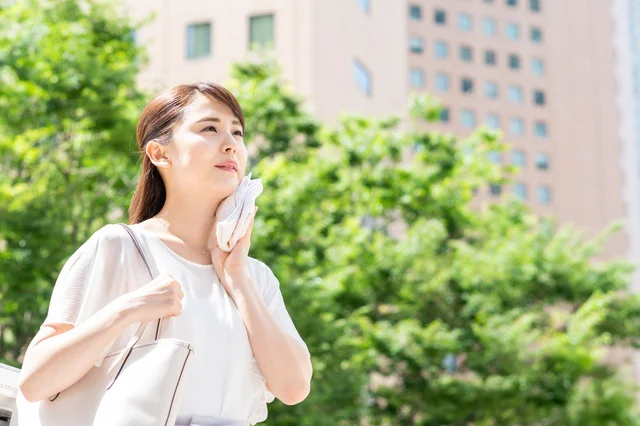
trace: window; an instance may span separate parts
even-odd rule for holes
[[[547,155],[543,153],[538,153],[540,154],[537,154],[535,163],[537,168],[541,170],[547,170],[549,167],[549,160]]]
[[[361,91],[367,95],[371,95],[372,89],[372,85],[370,72],[366,68],[363,64],[356,60],[354,63],[354,78],[356,85]]]
[[[471,62],[472,60],[472,49],[470,46],[464,45],[460,47],[460,59],[466,62]]]
[[[486,35],[491,36],[495,35],[497,31],[496,26],[496,22],[494,19],[490,18],[484,18],[482,23],[483,33]]]
[[[435,80],[436,82],[436,86],[439,91],[448,91],[450,86],[450,80],[447,74],[438,73]]]
[[[487,157],[489,160],[491,162],[495,164],[501,164],[502,162],[502,155],[500,152],[496,151],[491,151],[487,153]]]
[[[187,59],[197,59],[211,56],[211,23],[199,23],[197,24],[189,24],[187,27]]]
[[[539,90],[535,90],[534,93],[534,103],[541,106],[545,104],[545,94],[543,91]]]
[[[522,103],[523,101],[523,92],[521,86],[511,85],[508,88],[508,98],[511,103]]]
[[[495,196],[499,196],[501,194],[502,190],[501,185],[493,184],[491,184],[490,187],[490,191],[491,195]]]
[[[370,0],[357,0],[358,5],[359,5],[364,12],[368,14],[370,11]]]
[[[551,191],[549,187],[547,186],[540,186],[538,189],[538,199],[541,204],[549,204],[551,200]]]
[[[524,121],[522,118],[514,117],[510,119],[509,124],[509,130],[512,135],[523,135],[524,133]]]
[[[528,197],[527,196],[526,185],[523,183],[515,183],[514,186],[514,193],[519,199],[524,200]]]
[[[495,1],[493,0],[484,0],[484,3],[491,4]]]
[[[534,126],[535,132],[536,137],[544,139],[545,138],[547,138],[548,134],[546,123],[545,123],[541,121],[537,121]]]
[[[442,41],[436,41],[435,43],[435,47],[434,49],[436,57],[440,58],[444,58],[448,57],[448,45],[446,42]]]
[[[263,15],[259,16],[254,16],[250,17],[250,46],[266,46],[273,45],[274,41],[274,15]]]
[[[506,4],[511,7],[513,7],[517,6],[517,0],[506,0]]]
[[[410,83],[412,87],[422,87],[425,85],[425,81],[424,72],[422,69],[418,68],[412,68],[410,71]]]
[[[471,31],[472,29],[472,18],[470,14],[466,13],[460,13],[458,17],[458,27],[463,30],[467,31]]]
[[[461,122],[464,127],[475,127],[476,123],[476,115],[474,111],[466,109],[462,111],[461,116]]]
[[[540,1],[541,0],[529,0],[529,4],[530,8],[531,11],[538,12],[541,10]]]
[[[415,20],[418,21],[422,19],[422,14],[421,7],[418,5],[413,4],[409,6],[409,15],[411,20]]]
[[[497,115],[493,114],[488,114],[485,119],[485,123],[489,128],[494,129],[498,129],[500,126],[499,122],[499,118]]]
[[[443,122],[449,122],[450,118],[450,116],[449,109],[445,107],[441,109],[440,116],[440,121]]]
[[[509,68],[513,70],[517,70],[520,69],[520,60],[519,56],[515,54],[511,54],[510,56],[509,54]]]
[[[520,32],[520,28],[518,24],[514,23],[508,23],[506,29],[506,33],[508,38],[512,40],[516,40],[519,39]]]
[[[487,50],[486,52],[485,50],[485,64],[488,65],[495,65],[496,63],[496,56],[495,51],[491,50]]]
[[[423,51],[423,40],[421,37],[417,36],[411,36],[409,42],[410,51],[413,53],[422,53]]]
[[[461,81],[461,91],[464,93],[471,93],[473,90],[473,84],[472,80],[467,78],[463,78]]]
[[[435,23],[442,25],[446,24],[446,12],[442,10],[435,10],[434,15],[434,19]]]
[[[490,81],[485,83],[484,92],[485,92],[485,96],[490,99],[494,99],[498,97],[498,86],[496,82]]]
[[[526,156],[524,152],[520,150],[516,150],[512,151],[512,164],[515,166],[520,167],[524,167],[526,163]]]
[[[532,61],[532,73],[538,76],[542,76],[544,73],[544,64],[542,60],[535,57]]]
[[[531,41],[536,44],[540,44],[542,41],[542,30],[538,27],[532,27],[530,31],[530,33]]]

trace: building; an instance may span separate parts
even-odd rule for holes
[[[522,169],[517,182],[509,187],[492,186],[478,193],[478,201],[489,200],[507,192],[524,199],[540,215],[554,215],[560,224],[571,223],[592,236],[616,219],[626,220],[625,230],[609,238],[601,258],[640,258],[640,25],[640,0],[249,0],[238,2],[207,0],[124,0],[128,13],[136,19],[155,11],[157,19],[136,34],[136,41],[149,48],[151,64],[140,76],[140,84],[158,90],[178,83],[203,79],[223,82],[227,79],[230,62],[246,59],[253,45],[272,45],[286,78],[306,97],[312,110],[323,120],[331,121],[344,111],[375,115],[398,113],[406,106],[408,93],[426,91],[439,95],[447,108],[437,128],[464,136],[480,124],[503,129],[507,141],[513,144],[513,151],[503,156],[492,154],[492,161],[519,165]],[[640,290],[640,274],[636,274],[635,287]]]

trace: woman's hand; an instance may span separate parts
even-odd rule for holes
[[[259,207],[256,207],[245,236],[240,239],[229,253],[225,252],[218,246],[217,239],[215,235],[215,225],[212,233],[213,243],[213,247],[211,251],[211,257],[214,269],[219,279],[229,293],[233,290],[230,287],[237,283],[245,281],[245,278],[249,276],[248,263],[248,254],[250,247],[250,240],[255,217]]]

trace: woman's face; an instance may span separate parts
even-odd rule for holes
[[[168,191],[176,190],[199,196],[209,193],[221,199],[225,198],[234,192],[244,176],[247,162],[247,151],[243,137],[244,132],[238,119],[225,104],[198,93],[192,102],[185,109],[182,122],[173,129],[173,142],[168,145],[166,154],[171,166],[164,169],[163,178]],[[223,162],[236,162],[235,170],[218,167]]]

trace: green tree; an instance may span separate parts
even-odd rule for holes
[[[146,57],[132,41],[133,24],[120,16],[105,2],[90,2],[75,0],[25,0],[0,4],[0,91],[0,184],[0,352],[3,362],[19,365],[19,356],[45,317],[53,284],[65,260],[100,226],[123,217],[137,172],[135,152],[135,124],[144,96],[136,87],[136,76]]]
[[[296,407],[271,406],[270,425],[349,425],[364,422],[373,425],[638,425],[631,386],[602,357],[612,345],[637,346],[640,302],[636,296],[625,295],[633,266],[625,260],[598,264],[592,260],[605,237],[618,228],[616,223],[591,242],[567,226],[553,233],[553,222],[536,217],[519,201],[505,197],[499,202],[479,210],[471,207],[475,187],[511,182],[515,169],[490,163],[487,152],[508,150],[499,133],[483,128],[464,140],[430,130],[429,123],[439,117],[439,106],[431,97],[413,98],[405,121],[397,117],[381,119],[345,116],[335,128],[322,128],[315,133],[318,147],[306,147],[292,156],[287,149],[275,148],[253,168],[263,180],[266,190],[257,202],[261,207],[254,232],[253,254],[271,266],[281,281],[290,312],[313,354],[314,378],[310,398]],[[251,87],[250,95],[244,98],[248,127],[264,128],[264,115],[247,105],[287,104],[272,88],[278,86],[277,69],[268,63],[241,65],[237,70],[251,69],[255,80],[243,72],[242,86]],[[288,140],[296,139],[295,128],[287,117],[304,115],[303,111],[268,117],[289,131]]]

